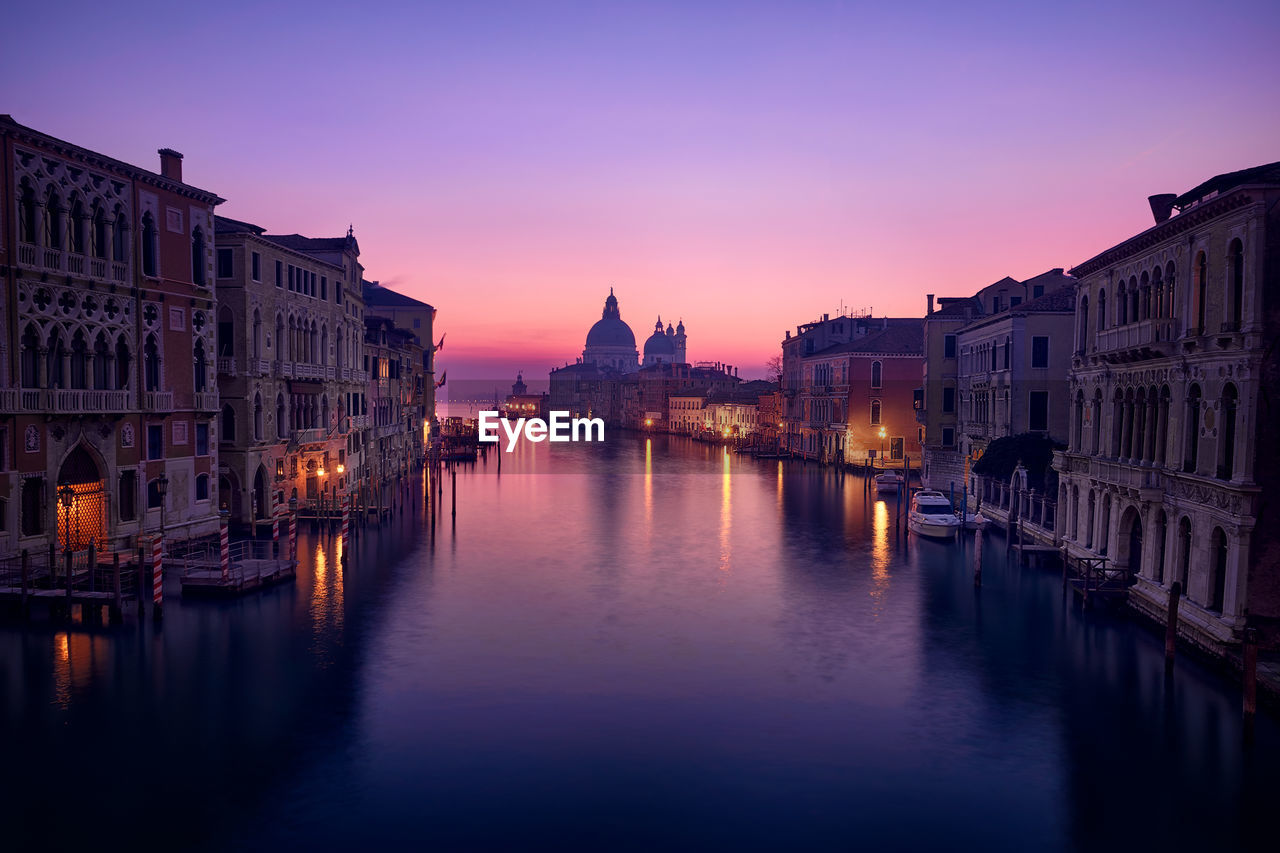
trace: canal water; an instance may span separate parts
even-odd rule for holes
[[[968,548],[908,538],[895,520],[895,506],[866,493],[861,479],[803,464],[753,460],[682,439],[615,434],[607,445],[531,445],[458,472],[456,524],[449,514],[449,483],[433,536],[419,481],[409,488],[405,513],[356,542],[344,568],[332,538],[303,531],[298,582],[226,603],[169,601],[164,625],[67,631],[51,626],[0,626],[0,719],[4,724],[0,844],[8,850],[127,845],[132,849],[739,849],[1230,850],[1275,824],[1280,736],[1275,718],[1260,718],[1252,746],[1244,747],[1238,689],[1184,656],[1166,682],[1161,637],[1121,615],[1079,611],[1054,572],[1009,565],[999,535],[985,539],[983,586],[975,591]]]

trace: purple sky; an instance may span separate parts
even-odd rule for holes
[[[64,3],[7,8],[11,36],[0,55],[1,109],[31,127],[156,170],[158,146],[184,152],[186,180],[228,198],[220,212],[282,232],[337,236],[354,222],[369,276],[434,304],[449,340],[440,362],[456,377],[506,377],[520,367],[533,377],[577,356],[611,283],[640,342],[658,315],[687,324],[691,359],[730,361],[756,376],[787,328],[844,305],[898,315],[921,315],[925,293],[963,295],[1007,274],[1020,278],[1079,262],[1151,224],[1146,195],[1185,190],[1213,174],[1280,159],[1280,3],[1008,4],[898,3],[364,4],[212,4],[196,17],[193,5]]]

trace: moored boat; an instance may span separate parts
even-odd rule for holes
[[[887,471],[876,475],[874,479],[877,492],[897,492],[903,482],[902,476],[896,472],[892,471]]]
[[[929,490],[921,490],[913,496],[908,516],[908,530],[920,536],[939,539],[949,539],[954,538],[962,523],[955,513],[950,500],[940,492]]]

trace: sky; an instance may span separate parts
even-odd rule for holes
[[[280,232],[335,237],[353,223],[368,277],[437,306],[437,332],[449,335],[438,366],[458,378],[536,377],[577,357],[612,285],[640,346],[658,317],[687,325],[689,358],[739,364],[742,376],[760,376],[787,329],[843,308],[893,316],[922,316],[926,294],[965,295],[1008,274],[1019,279],[1079,263],[1152,224],[1146,196],[1187,190],[1214,174],[1280,160],[1280,5],[1273,2],[1162,3],[697,3],[86,3],[72,1],[7,8],[10,37],[0,52],[0,111],[44,132],[157,171],[159,146],[184,152],[184,179],[228,199],[218,212]]]

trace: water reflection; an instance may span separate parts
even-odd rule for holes
[[[754,848],[1101,849],[1115,846],[1228,849],[1266,822],[1280,787],[1272,774],[1279,741],[1274,718],[1262,718],[1252,752],[1241,752],[1238,691],[1187,659],[1166,684],[1159,637],[1106,612],[1080,613],[1052,574],[1010,566],[996,536],[983,549],[983,586],[975,590],[968,550],[905,539],[886,504],[855,478],[798,463],[750,460],[714,447],[662,436],[626,436],[601,448],[525,445],[502,462],[458,467],[458,520],[449,547],[433,551],[422,499],[382,530],[363,530],[343,567],[340,537],[303,529],[298,583],[229,603],[171,601],[164,625],[109,631],[0,627],[0,722],[8,733],[6,765],[23,771],[0,775],[0,810],[14,850],[46,845],[53,825],[67,846],[101,844],[100,829],[147,806],[147,841],[224,849],[432,846],[443,848]],[[84,791],[72,823],[59,796],[70,766]]]

